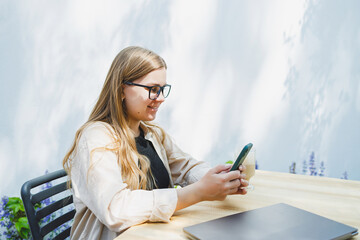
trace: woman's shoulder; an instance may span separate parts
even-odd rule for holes
[[[89,122],[85,124],[84,128],[84,132],[86,129],[86,131],[99,130],[110,130],[114,131],[113,130],[112,126],[108,123],[101,121],[92,121],[94,122]]]
[[[82,132],[82,137],[86,139],[87,141],[106,142],[113,142],[115,139],[115,132],[113,128],[110,124],[104,122],[98,121],[94,121],[96,122],[90,122],[86,124],[85,125]]]
[[[95,121],[93,122],[89,122],[85,124],[83,131],[85,133],[105,133],[103,132],[110,133],[114,133],[114,131],[113,127],[109,124],[105,122],[99,121]]]

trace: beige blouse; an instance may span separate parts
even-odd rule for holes
[[[155,149],[169,173],[171,186],[167,189],[157,189],[149,191],[145,190],[131,190],[127,188],[127,184],[123,182],[120,168],[117,163],[117,157],[115,153],[111,151],[93,151],[92,160],[93,167],[87,176],[87,174],[90,164],[90,154],[93,149],[104,147],[113,144],[113,132],[108,124],[101,122],[96,122],[85,128],[78,143],[77,153],[73,160],[73,164],[71,172],[72,186],[76,211],[74,222],[71,231],[71,239],[113,239],[123,231],[131,226],[149,221],[154,222],[168,222],[175,210],[177,203],[177,195],[176,191],[173,187],[174,183],[183,186],[197,181],[209,170],[209,166],[203,162],[196,160],[189,155],[180,150],[167,134],[163,146],[153,134],[145,129],[145,138],[152,142]]]

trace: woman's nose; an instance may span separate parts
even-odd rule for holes
[[[165,101],[164,94],[163,96],[162,90],[159,95],[156,99],[156,101],[163,102]]]

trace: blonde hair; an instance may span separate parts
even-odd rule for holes
[[[121,169],[121,173],[124,181],[130,189],[153,189],[154,183],[149,160],[144,156],[138,153],[135,140],[134,135],[127,122],[127,115],[125,105],[122,100],[123,98],[122,84],[127,81],[131,82],[140,78],[155,70],[163,68],[167,68],[165,61],[157,54],[149,50],[139,47],[134,46],[123,49],[114,59],[108,73],[100,95],[93,109],[87,122],[76,132],[74,141],[69,151],[65,156],[63,160],[63,166],[69,177],[69,182],[71,181],[70,176],[72,161],[75,156],[78,143],[84,129],[92,123],[99,121],[107,123],[111,126],[114,134],[114,144],[98,149],[93,149],[90,155],[90,160],[95,150],[110,151],[116,152],[117,157],[117,162]],[[153,132],[156,137],[160,140],[160,135],[153,129],[158,128],[162,136],[162,141],[164,141],[164,131],[160,127],[145,121],[142,125],[145,129],[144,130]],[[91,163],[88,173],[94,165]]]

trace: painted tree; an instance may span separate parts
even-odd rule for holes
[[[322,162],[321,160],[320,166],[319,170],[320,168],[319,176],[324,176],[325,169],[325,165],[323,160]]]
[[[296,174],[296,162],[292,162],[290,166],[289,167],[289,172],[293,174]]]
[[[307,173],[307,162],[305,159],[303,162],[302,174],[306,175]]]
[[[312,152],[309,159],[309,167],[310,175],[312,176],[316,176],[317,174],[317,170],[315,164],[315,154],[316,153]]]

